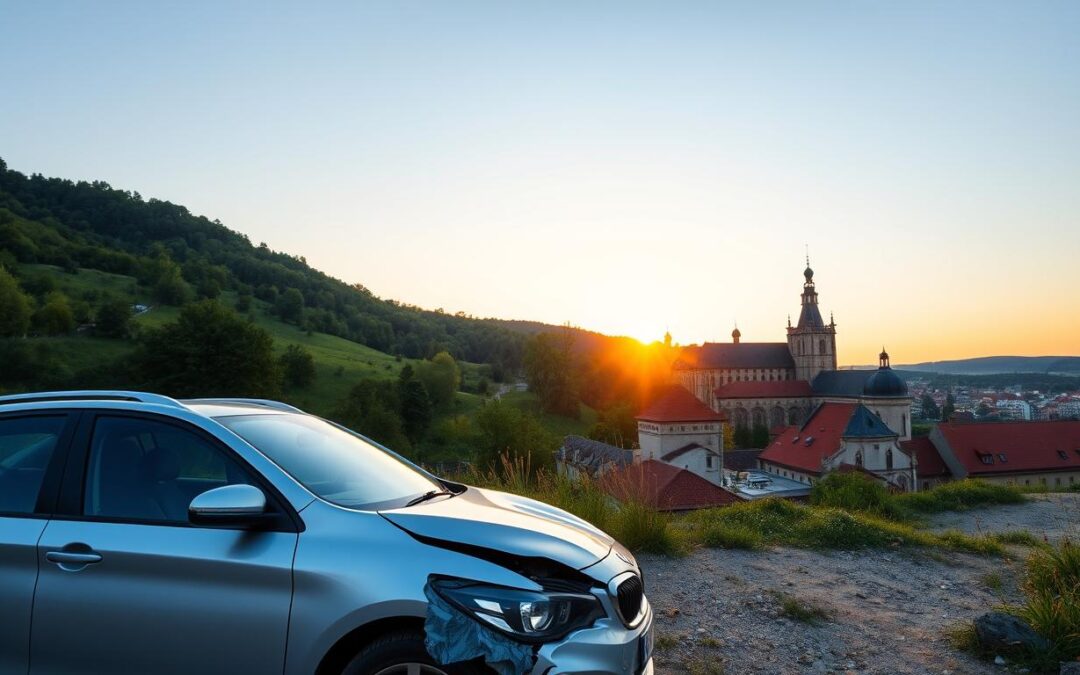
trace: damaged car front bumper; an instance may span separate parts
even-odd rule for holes
[[[624,673],[628,675],[653,675],[652,653],[653,643],[653,613],[647,599],[643,598],[641,612],[637,620],[628,627],[621,619],[610,594],[598,592],[597,596],[604,605],[608,616],[597,621],[590,627],[576,631],[561,641],[540,646],[531,675],[596,674]]]

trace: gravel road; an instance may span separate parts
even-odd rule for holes
[[[640,555],[649,596],[657,615],[657,670],[661,673],[761,673],[913,673],[956,674],[1002,672],[1006,669],[982,663],[952,649],[943,633],[960,620],[973,619],[1001,602],[1019,602],[1018,583],[1026,550],[1018,547],[1009,558],[936,551],[876,550],[857,552],[820,552],[783,548],[757,552],[702,549],[683,559]],[[935,517],[928,525],[936,529],[959,528],[973,533],[1023,529],[1055,539],[1075,530],[1080,520],[1080,495],[1035,496],[1029,504]],[[787,617],[786,610],[819,610],[825,617],[809,621]]]

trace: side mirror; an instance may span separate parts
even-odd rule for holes
[[[188,515],[191,523],[199,525],[256,525],[265,518],[267,502],[265,495],[259,488],[244,484],[235,484],[213,489],[196,496],[189,505]]]

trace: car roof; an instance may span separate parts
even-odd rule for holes
[[[116,390],[82,390],[70,391],[40,392],[0,396],[0,412],[7,406],[18,406],[23,409],[37,407],[84,407],[103,408],[112,404],[125,409],[140,409],[140,404],[158,409],[184,409],[206,417],[267,414],[304,413],[300,410],[283,402],[266,399],[234,398],[213,398],[178,400],[162,395],[144,392]]]

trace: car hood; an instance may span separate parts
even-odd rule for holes
[[[516,556],[546,558],[577,569],[586,568],[607,556],[614,542],[612,538],[583,520],[562,510],[535,500],[496,491],[470,487],[463,492],[451,498],[423,503],[415,506],[379,512],[383,517],[404,530],[420,538],[502,551]]]

